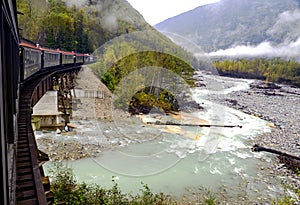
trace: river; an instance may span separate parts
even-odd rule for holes
[[[135,117],[107,125],[96,120],[87,122],[71,122],[79,125],[78,127],[84,134],[74,136],[81,141],[88,141],[95,144],[108,143],[114,143],[119,145],[110,150],[102,151],[100,157],[64,161],[68,166],[72,168],[79,181],[89,183],[97,183],[104,187],[109,187],[113,185],[112,179],[117,182],[121,189],[126,192],[137,193],[142,187],[141,182],[146,183],[155,192],[163,192],[177,196],[188,195],[198,191],[202,188],[207,188],[213,191],[235,198],[243,196],[254,199],[258,197],[275,198],[282,190],[278,188],[269,181],[264,180],[264,176],[259,171],[271,158],[260,153],[252,153],[250,150],[256,137],[266,132],[272,132],[267,122],[258,118],[224,106],[206,100],[207,90],[202,88],[193,88],[192,93],[195,100],[204,107],[204,111],[195,112],[176,117],[154,114],[143,116],[143,120],[152,121],[167,119],[177,120],[181,123],[191,123],[203,119],[211,124],[222,125],[239,125],[243,128],[197,127],[170,127],[144,124],[139,118]],[[235,80],[228,78],[217,78],[222,84],[223,89],[209,92],[224,95],[237,90],[249,89],[250,80]],[[44,167],[47,174],[53,163],[49,162]],[[206,80],[216,79],[207,75]]]

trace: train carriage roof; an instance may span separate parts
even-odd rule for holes
[[[42,50],[40,48],[33,44],[25,42],[20,42],[19,45],[25,47],[37,50]]]

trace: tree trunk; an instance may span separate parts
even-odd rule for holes
[[[256,144],[250,149],[254,152],[259,152],[263,151],[279,155],[278,158],[279,158],[281,163],[283,163],[289,168],[296,170],[296,169],[300,169],[300,157],[296,156],[286,153],[273,149],[263,147]]]

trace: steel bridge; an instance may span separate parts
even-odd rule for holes
[[[52,90],[55,83],[55,79],[62,79],[69,75],[72,81],[82,66],[78,65],[71,65],[48,70],[42,70],[34,74],[30,79],[25,82],[21,81],[20,62],[19,34],[18,30],[16,0],[1,0],[1,17],[0,21],[1,29],[0,54],[0,139],[1,156],[0,183],[1,188],[0,197],[0,205],[15,204],[33,205],[36,204],[53,204],[53,196],[51,196],[50,187],[48,182],[48,178],[44,176],[42,165],[44,161],[48,159],[48,156],[38,150],[31,124],[31,116],[33,107],[48,90]]]

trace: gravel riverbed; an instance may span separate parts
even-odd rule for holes
[[[207,96],[207,99],[241,111],[248,114],[256,116],[269,122],[273,124],[271,133],[266,133],[256,138],[254,144],[274,149],[300,157],[300,89],[285,85],[268,86],[262,81],[255,80],[250,84],[250,88],[246,90],[235,91],[228,94],[219,95],[213,94]],[[261,169],[270,173],[267,177],[280,178],[285,185],[291,185],[300,188],[300,177],[281,163],[277,157],[269,153],[264,153],[271,156],[272,160],[268,162],[266,167],[261,167]]]

